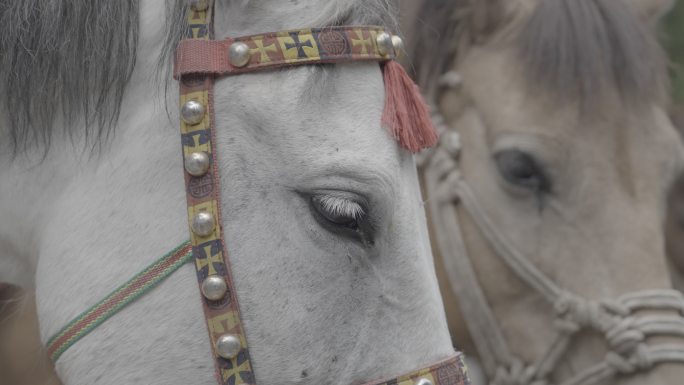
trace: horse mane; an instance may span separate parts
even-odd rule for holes
[[[415,63],[417,81],[427,89],[428,95],[435,95],[439,76],[450,69],[459,56],[465,53],[469,46],[496,39],[509,39],[515,46],[528,84],[535,85],[535,91],[542,90],[563,101],[578,100],[582,106],[600,105],[608,95],[618,95],[623,102],[636,106],[646,105],[648,101],[666,105],[668,87],[667,60],[651,26],[623,1],[607,0],[541,0],[531,12],[522,6],[503,9],[513,4],[508,0],[430,0],[425,2],[417,26],[417,40],[421,43],[412,49],[416,58],[431,58],[425,63],[419,60]]]
[[[125,89],[134,67],[138,38],[138,0],[89,0],[71,1],[23,0],[3,2],[0,8],[0,87],[1,108],[8,118],[9,139],[14,150],[23,150],[36,142],[48,147],[52,138],[55,119],[59,117],[64,122],[62,130],[71,135],[67,127],[82,118],[87,128],[85,135],[106,139],[116,122]]]
[[[24,0],[0,2],[0,112],[7,117],[0,132],[8,138],[2,145],[8,144],[14,155],[38,146],[48,150],[55,135],[67,135],[70,139],[85,138],[85,144],[95,148],[107,142],[116,127],[125,90],[135,67],[139,35],[139,0]],[[396,30],[395,10],[391,0],[338,0],[326,2],[311,27],[345,24],[377,24]],[[166,37],[158,65],[160,79],[170,80],[170,65],[177,44],[186,28],[187,0],[166,0],[165,5],[166,19]],[[215,0],[241,2],[246,5],[251,0]]]

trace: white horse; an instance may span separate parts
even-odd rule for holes
[[[225,78],[215,82],[216,131],[222,181],[223,222],[254,369],[259,384],[350,384],[400,374],[453,354],[435,275],[414,160],[381,125],[383,79],[377,62],[306,67]],[[29,0],[5,5],[0,14],[3,21],[0,131],[3,137],[0,165],[0,281],[35,287],[42,341],[153,261],[188,238],[180,143],[177,131],[176,82],[158,82],[160,57],[166,64],[180,33],[184,1],[166,7],[161,1],[83,1],[78,3]],[[64,384],[214,384],[208,340],[193,267],[185,266],[166,281],[83,338],[62,356],[55,367]],[[261,1],[227,0],[215,3],[216,38],[311,26],[380,24],[395,27],[386,1],[337,0]]]

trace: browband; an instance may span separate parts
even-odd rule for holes
[[[173,75],[177,80],[181,75],[196,74],[223,76],[296,65],[326,63],[333,63],[349,61],[381,61],[394,59],[395,53],[391,36],[380,27],[370,26],[343,26],[333,27],[302,29],[275,32],[221,40],[205,40],[198,38],[182,40],[178,47]],[[199,28],[192,31],[193,34],[200,34],[204,30]]]

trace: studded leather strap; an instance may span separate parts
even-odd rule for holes
[[[220,186],[216,153],[213,113],[213,78],[202,75],[187,75],[180,78],[181,128],[182,148],[186,166],[185,176],[188,217],[198,282],[203,293],[203,305],[218,383],[224,385],[255,384],[250,361],[248,346],[241,320],[234,282],[230,270],[221,224]],[[209,6],[204,10],[193,9],[189,11],[186,38],[192,41],[209,40],[213,34],[211,22],[213,6]],[[206,285],[219,281],[218,289]],[[225,290],[221,290],[221,283],[225,285]],[[212,290],[211,294],[207,295],[207,290]]]
[[[185,74],[211,74],[223,76],[287,66],[320,63],[333,63],[349,61],[381,61],[393,59],[395,55],[390,36],[381,27],[365,26],[340,26],[332,27],[289,30],[228,39],[220,41],[195,39],[182,41],[178,47],[174,72],[176,78]],[[382,33],[386,39],[377,39]]]
[[[463,359],[463,355],[459,353],[452,357],[426,368],[420,369],[405,375],[390,379],[367,383],[366,385],[471,385],[467,368]]]

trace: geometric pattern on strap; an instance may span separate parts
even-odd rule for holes
[[[378,45],[378,36],[385,32],[383,28],[372,26],[341,26],[333,27],[301,29],[267,33],[217,41],[213,40],[191,39],[181,41],[178,47],[173,77],[177,78],[185,74],[211,74],[222,76],[238,74],[287,66],[317,63],[336,63],[348,61],[381,61],[394,59],[394,50]],[[243,59],[237,62],[231,62],[231,48],[237,42],[245,45],[241,47]]]
[[[215,145],[213,102],[213,75],[185,75],[180,78],[180,94],[181,116],[180,129],[182,149],[185,167],[185,181],[188,218],[197,278],[202,294],[202,302],[211,348],[216,377],[219,384],[226,385],[255,384],[246,337],[241,320],[239,307],[221,225],[220,185]],[[203,11],[195,9],[188,12],[188,26],[184,39],[209,40],[213,34],[211,22],[213,7],[208,5]]]
[[[468,376],[468,371],[461,353],[458,354],[448,359],[428,367],[393,379],[376,382],[372,382],[365,385],[426,385],[430,384],[435,385],[472,385]]]

